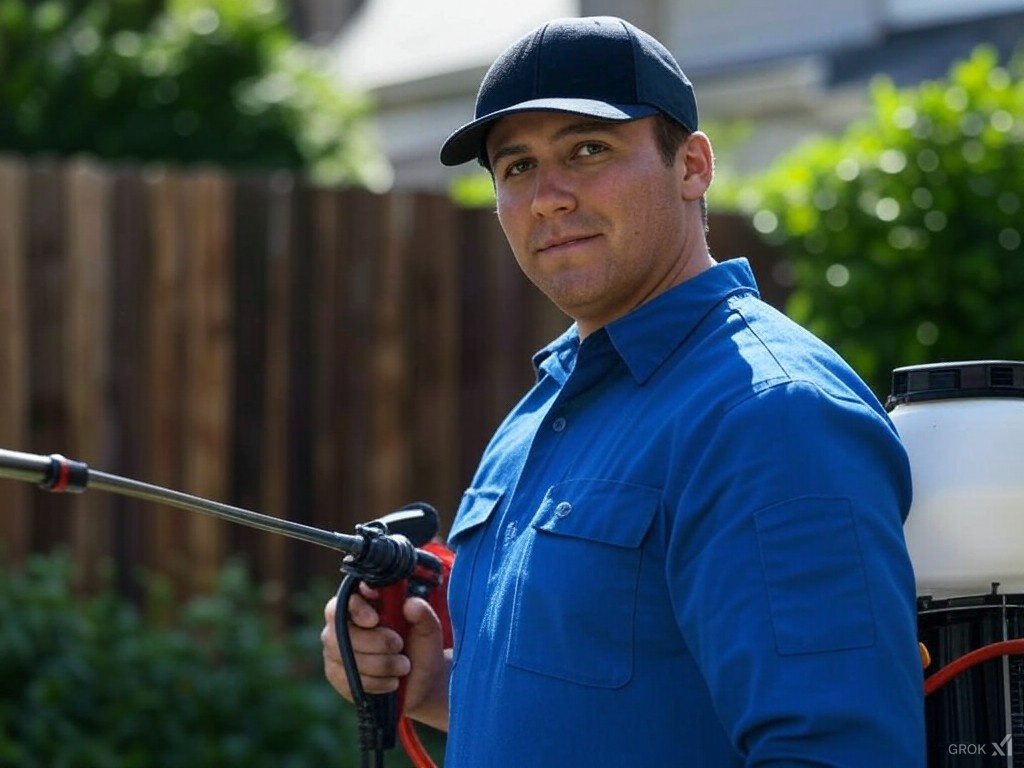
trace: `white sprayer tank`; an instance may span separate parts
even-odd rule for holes
[[[886,404],[909,455],[914,489],[913,503],[904,528],[919,595],[943,596],[980,595],[997,589],[1003,593],[1024,593],[1024,361],[973,361],[902,367],[892,371],[892,390]]]

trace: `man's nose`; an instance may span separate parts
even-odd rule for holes
[[[574,210],[577,204],[573,186],[564,170],[556,168],[537,168],[535,174],[535,184],[531,208],[534,215],[545,217],[568,212]]]

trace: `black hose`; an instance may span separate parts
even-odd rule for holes
[[[361,579],[351,574],[346,574],[341,583],[337,592],[334,625],[339,648],[339,653],[356,710],[360,749],[362,760],[362,768],[384,768],[384,754],[388,741],[385,728],[381,721],[380,710],[375,697],[371,698],[364,692],[356,662],[347,619],[349,599],[356,588]]]

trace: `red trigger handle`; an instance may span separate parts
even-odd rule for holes
[[[381,624],[397,631],[405,640],[408,636],[409,627],[402,610],[406,598],[412,596],[424,597],[437,615],[441,624],[444,648],[452,648],[453,636],[447,600],[447,585],[455,554],[440,542],[432,541],[420,548],[438,557],[442,566],[439,583],[429,583],[436,579],[436,574],[432,574],[430,581],[412,577],[378,589],[379,595],[377,603]],[[420,741],[410,720],[403,715],[407,680],[402,677],[394,701],[394,714],[397,719],[397,733],[406,752],[416,768],[436,768],[434,763]]]
[[[432,541],[419,548],[436,556],[441,562],[442,567],[439,583],[433,584],[414,576],[377,589],[379,594],[376,604],[381,624],[395,630],[405,640],[409,633],[409,625],[403,614],[403,606],[406,598],[416,596],[424,598],[437,614],[442,628],[444,648],[451,648],[453,643],[451,622],[448,610],[447,595],[447,583],[454,559],[454,553],[441,543]],[[404,701],[406,681],[403,677],[399,682],[397,709],[397,715],[404,713]]]

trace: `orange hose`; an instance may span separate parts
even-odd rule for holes
[[[403,715],[399,718],[398,733],[402,745],[415,768],[437,768],[431,757],[420,740],[413,724],[409,718]]]
[[[924,688],[925,696],[929,695],[969,668],[988,660],[1005,655],[1024,654],[1024,639],[1017,639],[992,643],[967,653],[941,668],[933,674],[926,678]]]

